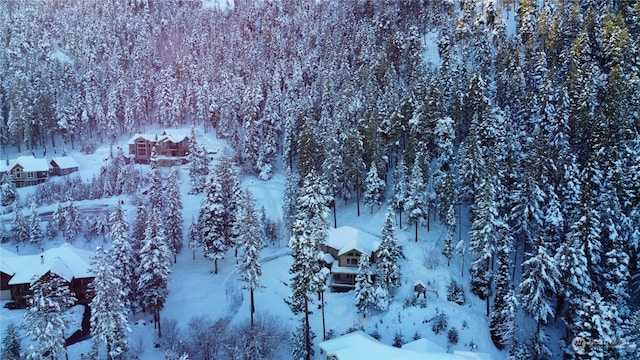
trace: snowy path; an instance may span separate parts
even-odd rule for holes
[[[224,282],[226,298],[228,307],[224,314],[230,319],[233,319],[237,314],[244,300],[244,297],[241,284],[238,278],[238,272],[236,268],[232,272],[227,275]],[[269,255],[261,257],[259,260],[260,264],[262,265],[279,258],[290,255],[291,251],[287,248],[283,248]]]

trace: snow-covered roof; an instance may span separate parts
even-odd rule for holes
[[[0,247],[0,272],[2,272],[9,275],[13,275],[19,267],[20,263],[20,259],[18,259],[16,254],[10,251]]]
[[[369,254],[378,249],[380,242],[378,238],[355,228],[348,226],[343,226],[330,231],[328,239],[326,241],[326,245],[330,247],[338,250],[338,255],[342,255],[352,250],[356,250],[360,252]]]
[[[426,359],[433,360],[469,360],[466,357],[457,355],[437,352],[425,352],[393,347],[379,342],[375,339],[362,331],[356,331],[340,337],[325,341],[319,344],[320,350],[329,358],[334,357],[339,360],[363,359],[382,360],[409,360],[418,359],[422,360]]]
[[[165,130],[163,134],[164,139],[162,140],[169,140],[175,143],[178,143],[182,141],[190,139],[189,138],[189,134],[179,130]]]
[[[76,161],[73,157],[69,156],[64,156],[62,157],[53,157],[51,160],[52,164],[54,161],[55,163],[59,168],[64,169],[68,169],[80,167]]]
[[[20,156],[16,159],[7,159],[0,161],[0,172],[7,172],[12,169],[17,165],[20,165],[25,172],[49,171],[49,164],[45,158],[36,158],[30,154],[26,156]]]
[[[157,141],[161,138],[154,134],[142,134],[138,133],[134,135],[133,135],[128,142],[129,146],[135,144],[136,140],[140,138],[142,138],[148,141],[153,142]]]
[[[143,134],[139,133],[132,136],[128,142],[128,145],[132,145],[135,144],[136,140],[140,138],[144,139],[149,142],[161,142],[170,141],[174,143],[178,143],[184,140],[189,138],[189,134],[178,130],[165,130],[162,135],[152,134]]]
[[[94,277],[94,273],[91,269],[91,260],[94,255],[93,252],[76,248],[68,243],[65,243],[58,247],[49,249],[38,255],[29,255],[23,256],[11,253],[13,255],[8,257],[9,263],[13,261],[21,263],[19,267],[14,267],[15,273],[8,283],[11,285],[29,283],[33,280],[34,276],[39,278],[50,271],[69,281],[75,278],[85,278]],[[3,252],[3,262],[5,257]]]
[[[402,345],[402,349],[417,351],[422,352],[428,352],[445,353],[447,352],[445,348],[428,339],[424,338],[419,339]]]

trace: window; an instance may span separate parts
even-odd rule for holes
[[[27,172],[26,175],[27,173],[27,178],[30,179],[36,178],[35,177],[35,173],[33,172]]]
[[[13,173],[16,178],[22,178],[22,169],[20,168],[16,168],[13,172]]]
[[[137,145],[137,155],[140,156],[146,156],[146,143],[144,142],[138,142]]]

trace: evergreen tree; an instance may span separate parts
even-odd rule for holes
[[[23,212],[21,207],[16,206],[14,210],[14,217],[11,226],[12,233],[14,238],[18,241],[24,243],[30,239],[30,235],[27,223],[24,217]]]
[[[42,355],[48,352],[52,359],[58,359],[66,353],[64,329],[68,326],[68,316],[66,312],[75,304],[76,299],[69,287],[69,283],[53,272],[49,272],[40,278],[34,278],[29,286],[33,294],[28,298],[28,306],[25,314],[24,325],[27,330],[26,335],[30,337],[34,344],[29,347],[26,351],[28,359],[41,359]]]
[[[167,285],[171,271],[170,267],[171,259],[171,251],[167,243],[162,225],[160,212],[156,210],[151,212],[148,219],[143,242],[139,253],[140,261],[137,272],[137,283],[136,285],[141,306],[152,312],[154,319],[154,326],[157,326],[159,338],[162,334],[160,324],[160,312],[164,306],[168,293]]]
[[[507,227],[502,227],[500,231],[497,247],[497,265],[498,269],[495,276],[495,285],[494,306],[489,319],[489,327],[492,339],[495,345],[498,349],[502,349],[510,343],[514,338],[516,334],[516,317],[518,309],[518,301],[514,290],[512,284],[510,275],[512,270],[512,264],[511,257],[513,250],[513,238],[510,236]]]
[[[183,243],[183,206],[180,191],[178,173],[177,169],[173,168],[168,179],[167,188],[167,201],[165,211],[166,215],[165,218],[166,220],[165,225],[167,240],[173,254],[174,262],[177,262],[177,254],[182,251]]]
[[[482,179],[479,188],[480,193],[475,198],[475,204],[473,210],[473,221],[471,226],[469,247],[474,256],[474,259],[471,266],[471,277],[472,291],[482,299],[487,301],[487,317],[490,313],[489,302],[492,278],[491,269],[497,239],[498,229],[504,226],[503,220],[499,218],[495,199],[496,195],[494,182],[496,181],[496,177],[492,177],[488,174],[485,174]]]
[[[164,207],[165,191],[164,191],[162,175],[160,171],[158,157],[155,145],[151,150],[151,155],[149,161],[149,173],[148,171],[149,188],[147,189],[150,212],[156,211],[161,211]]]
[[[192,126],[189,141],[189,153],[187,157],[189,164],[188,170],[190,183],[192,188],[190,193],[197,194],[203,191],[209,169],[209,161],[207,156],[206,149],[202,146],[198,146],[195,130],[195,126]]]
[[[288,244],[292,252],[293,262],[289,270],[292,277],[291,285],[292,293],[286,301],[294,314],[304,313],[304,334],[306,359],[309,360],[312,352],[312,339],[309,320],[309,304],[310,300],[309,293],[318,293],[319,289],[317,279],[322,267],[318,257],[321,252],[321,245],[325,242],[328,235],[328,214],[326,190],[314,173],[309,173],[304,179],[297,201],[297,214],[291,230],[292,234]]]
[[[17,194],[15,185],[11,177],[7,171],[2,177],[0,184],[0,200],[1,198],[0,205],[3,206],[7,206],[13,204],[17,198]]]
[[[402,228],[402,214],[405,209],[405,205],[407,200],[407,193],[408,189],[407,178],[407,168],[402,157],[401,157],[396,167],[394,174],[394,185],[393,189],[394,193],[392,201],[392,206],[394,211],[399,214],[399,224],[401,230]]]
[[[31,214],[29,224],[30,222],[29,231],[29,239],[30,243],[38,248],[41,248],[43,244],[44,236],[40,223],[35,202],[36,201],[32,201],[30,208]]]
[[[413,165],[411,176],[407,193],[407,197],[404,208],[409,213],[408,218],[408,224],[415,224],[415,241],[418,242],[418,226],[427,216],[427,212],[425,196],[425,184],[422,173],[420,157],[418,154]]]
[[[63,215],[64,219],[63,236],[67,242],[72,243],[77,237],[80,230],[82,226],[82,220],[79,213],[78,209],[75,204],[74,201],[70,201],[68,205],[64,207],[64,213]]]
[[[298,194],[299,186],[299,176],[288,167],[286,174],[285,186],[283,204],[283,217],[285,224],[285,228],[289,231],[292,227],[293,223],[295,219],[296,211],[296,203]]]
[[[393,217],[393,213],[389,211],[386,217],[382,232],[380,245],[376,253],[375,264],[376,262],[376,283],[388,290],[401,286],[401,272],[398,262],[402,255],[401,251],[394,234]]]
[[[453,256],[453,241],[455,233],[456,227],[456,222],[454,204],[449,204],[447,212],[445,222],[447,226],[447,232],[445,236],[442,253],[447,259],[448,267]]]
[[[54,239],[62,228],[64,223],[64,218],[63,216],[64,210],[61,204],[59,202],[57,206],[54,210],[51,216],[51,218],[47,225],[46,232],[49,239]]]
[[[365,191],[363,197],[365,204],[370,205],[371,207],[371,213],[373,213],[373,207],[376,205],[380,206],[384,198],[385,184],[384,180],[379,177],[376,166],[375,161],[372,161],[370,169],[365,180]]]
[[[220,185],[220,204],[222,204],[221,212],[222,220],[221,233],[225,246],[229,248],[236,247],[236,258],[237,254],[236,239],[238,235],[238,211],[242,198],[242,193],[240,188],[240,184],[237,173],[230,155],[225,153],[221,157],[215,171],[216,178]]]
[[[255,201],[251,192],[247,189],[242,201],[244,201],[240,219],[240,228],[238,240],[241,250],[241,255],[237,267],[240,274],[240,280],[246,283],[243,288],[250,291],[251,303],[251,325],[253,328],[255,307],[254,298],[254,291],[262,287],[260,283],[259,279],[262,274],[262,269],[259,260],[259,254],[262,248],[264,248],[263,233],[261,230],[261,226],[255,206]]]
[[[145,204],[143,199],[141,190],[139,188],[136,194],[135,202],[136,208],[136,216],[134,221],[132,237],[133,241],[132,245],[134,249],[134,253],[138,254],[145,236],[145,232],[147,221],[147,208]]]
[[[370,313],[369,308],[375,303],[374,292],[375,294],[375,289],[371,280],[372,275],[370,257],[366,254],[363,253],[359,260],[358,272],[355,279],[355,289],[354,293],[355,297],[355,304],[359,314],[360,312],[365,317]]]
[[[218,260],[223,259],[227,248],[224,236],[224,215],[225,211],[222,196],[221,186],[217,177],[217,173],[213,170],[207,180],[204,192],[205,196],[202,201],[197,223],[202,243],[204,256],[214,261],[214,273],[218,274]]]
[[[554,317],[554,311],[551,305],[551,298],[557,291],[559,287],[559,280],[560,276],[555,259],[550,256],[547,249],[548,245],[541,239],[534,254],[522,264],[523,268],[523,274],[519,289],[521,296],[524,311],[528,314],[533,317],[537,324],[537,329],[533,339],[534,345],[534,350],[536,357],[543,357],[552,355],[545,340],[546,336],[542,331],[541,326],[547,323],[550,317]]]
[[[95,274],[93,282],[94,296],[91,302],[91,333],[96,348],[106,344],[106,360],[116,359],[128,351],[128,342],[127,333],[131,331],[128,324],[127,315],[127,293],[121,281],[110,252],[98,246],[92,266]]]
[[[120,288],[123,293],[123,299],[129,308],[133,303],[132,297],[135,293],[135,279],[137,263],[136,258],[133,251],[133,247],[130,240],[129,225],[121,202],[119,203],[115,210],[109,217],[109,221],[111,225],[109,236],[112,242],[112,251],[110,256],[116,276],[120,281]]]
[[[595,291],[576,313],[580,319],[578,326],[579,331],[577,335],[585,339],[586,346],[584,350],[578,352],[578,358],[583,359],[614,359],[619,357],[619,353],[618,346],[614,344],[619,344],[622,334],[621,327],[622,321],[615,306],[605,301],[597,290]]]
[[[19,329],[14,323],[9,323],[6,329],[3,337],[1,346],[0,351],[0,357],[5,360],[21,360],[21,347]]]

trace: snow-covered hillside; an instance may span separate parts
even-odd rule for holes
[[[484,303],[475,299],[466,288],[468,276],[462,268],[462,258],[456,258],[449,267],[439,250],[446,229],[433,221],[430,231],[420,226],[418,243],[414,242],[412,227],[396,228],[396,235],[406,257],[400,261],[402,272],[402,285],[394,294],[394,300],[386,312],[374,312],[364,319],[356,310],[353,291],[342,293],[327,292],[325,298],[326,329],[337,336],[359,328],[370,334],[377,334],[382,342],[392,344],[398,333],[405,343],[419,337],[426,337],[446,349],[467,350],[489,352],[495,360],[505,357],[493,347],[487,329],[487,319],[483,313]],[[220,273],[213,275],[213,262],[204,258],[200,249],[194,252],[186,247],[173,265],[169,285],[169,295],[162,313],[163,321],[174,322],[181,333],[188,333],[191,319],[203,316],[212,320],[227,318],[234,324],[247,323],[249,316],[248,292],[241,289],[232,249],[219,264]],[[284,301],[290,294],[288,269],[291,263],[290,251],[287,247],[288,239],[281,238],[279,243],[271,245],[261,252],[260,259],[264,272],[261,280],[265,288],[256,292],[256,316],[274,315],[291,332],[297,326],[297,319]],[[246,176],[242,177],[242,187],[248,189],[255,195],[258,207],[264,206],[268,216],[276,220],[282,215],[284,175],[280,170],[269,182]],[[130,343],[141,352],[141,359],[156,359],[163,356],[165,349],[153,347],[164,342],[156,337],[149,313],[130,314]],[[357,217],[355,202],[340,203],[337,210],[337,226],[349,225],[379,237],[388,205],[386,202],[371,213],[365,210]],[[80,164],[80,173],[68,175],[89,179],[100,170],[103,161],[109,154],[109,147],[101,147],[93,154],[70,153]],[[191,217],[197,217],[202,195],[191,195],[185,165],[180,170],[186,235]],[[89,217],[92,209],[106,206],[113,209],[119,200],[124,200],[130,223],[134,221],[135,205],[130,197],[80,201],[76,206]],[[447,287],[453,279],[465,287],[467,304],[459,305],[447,300]],[[21,324],[26,310],[10,310],[1,308],[3,332],[10,323]],[[79,358],[90,351],[91,341],[87,340],[69,347],[70,358]],[[198,139],[209,147],[223,150],[226,145],[212,134],[198,133]],[[428,286],[427,300],[414,301],[413,286],[419,280]],[[89,250],[103,244],[102,239],[84,239],[82,235],[73,245]],[[314,332],[319,335],[316,345],[321,340],[322,330],[320,311],[314,308],[311,322]],[[436,335],[432,329],[437,314],[446,314],[447,326]],[[455,328],[460,336],[457,344],[447,343],[447,331]],[[39,250],[27,244],[20,246],[20,254],[38,254]],[[19,192],[21,201],[27,201],[35,188],[22,188]],[[9,227],[13,214],[5,214],[0,218],[5,227]],[[289,343],[282,343],[279,350],[286,358],[289,353]],[[39,208],[40,213],[52,212],[55,204]],[[45,243],[45,248],[61,244],[61,238]],[[1,245],[15,252],[15,246],[10,243]],[[143,172],[148,171],[148,165],[136,165]],[[23,349],[29,345],[28,339],[23,339]],[[122,138],[119,145],[124,146],[127,139]]]

